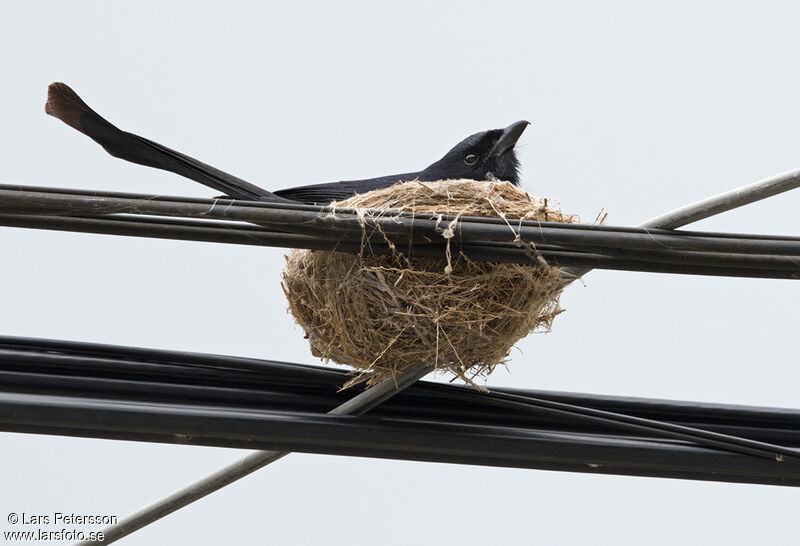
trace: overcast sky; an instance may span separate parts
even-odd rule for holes
[[[199,196],[218,194],[181,177],[112,159],[93,142],[43,113],[46,86],[64,80],[112,122],[270,189],[421,169],[471,133],[527,118],[532,124],[521,139],[522,183],[532,193],[560,201],[563,208],[590,221],[604,208],[612,225],[631,225],[687,203],[800,166],[798,3],[662,2],[448,2],[359,3],[139,2],[16,2],[0,8],[0,183]],[[800,491],[783,488],[305,455],[293,455],[126,539],[124,544],[461,544],[754,544],[796,544]],[[800,283],[776,280],[731,279],[596,271],[564,293],[565,312],[548,335],[533,335],[517,344],[507,370],[498,369],[487,385],[798,408],[800,387],[797,341]],[[0,228],[0,333],[318,363],[291,317],[279,286],[284,250]],[[129,513],[244,455],[244,451],[0,433],[0,530],[7,530],[7,512]],[[696,224],[699,229],[798,235],[800,193],[794,192]],[[235,294],[221,309],[206,299]]]

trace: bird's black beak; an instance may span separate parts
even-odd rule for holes
[[[489,156],[500,156],[508,150],[514,147],[523,132],[530,122],[523,120],[521,120],[510,125],[504,129],[500,137],[489,152]]]

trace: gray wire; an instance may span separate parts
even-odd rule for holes
[[[88,541],[78,542],[75,546],[103,545],[116,541],[155,521],[224,487],[289,454],[288,452],[268,451],[257,451],[226,467],[124,518],[116,524],[100,530],[104,537],[102,541]],[[368,411],[414,383],[433,370],[431,366],[420,363],[398,374],[392,379],[385,380],[362,392],[329,412],[333,415],[360,415]]]
[[[706,218],[800,187],[800,169],[795,169],[712,197],[680,208],[648,220],[639,226],[647,228],[675,229]]]
[[[741,207],[790,190],[800,187],[800,169],[796,169],[769,178],[725,192],[698,202],[687,205],[653,218],[639,225],[644,228],[675,229],[706,218]],[[591,268],[563,268],[562,273],[562,288],[589,272]]]

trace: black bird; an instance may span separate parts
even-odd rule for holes
[[[91,138],[113,156],[132,162],[173,172],[223,192],[231,198],[272,202],[297,202],[323,205],[350,197],[354,194],[389,186],[397,182],[414,180],[429,181],[444,179],[505,180],[515,184],[519,184],[518,163],[514,150],[515,144],[529,123],[521,120],[503,129],[485,131],[469,136],[454,147],[441,159],[421,171],[398,174],[362,180],[334,182],[296,187],[271,192],[140,136],[120,130],[95,112],[66,84],[58,82],[49,86],[45,111]]]

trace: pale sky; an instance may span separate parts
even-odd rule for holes
[[[140,2],[17,2],[0,8],[0,115],[0,182],[203,197],[218,194],[181,177],[112,159],[90,140],[43,113],[46,86],[64,80],[112,122],[270,189],[421,169],[471,133],[528,118],[532,123],[521,140],[522,183],[531,193],[560,201],[563,208],[591,221],[604,208],[610,225],[632,225],[687,203],[800,166],[800,50],[797,39],[799,4],[707,2],[441,2],[365,3]],[[800,492],[788,488],[592,475],[295,454],[123,540],[122,544],[458,544],[796,544]],[[800,403],[800,368],[796,346],[800,282],[773,280],[729,279],[622,272],[594,272],[567,290],[552,333],[525,338],[487,385],[797,408]],[[289,314],[279,283],[285,250],[0,228],[0,333],[318,363]],[[127,514],[247,454],[237,450],[0,433],[0,530],[7,530],[6,513],[23,511]],[[800,195],[797,191],[697,224],[697,229],[798,235]],[[207,302],[229,294],[223,311]]]

